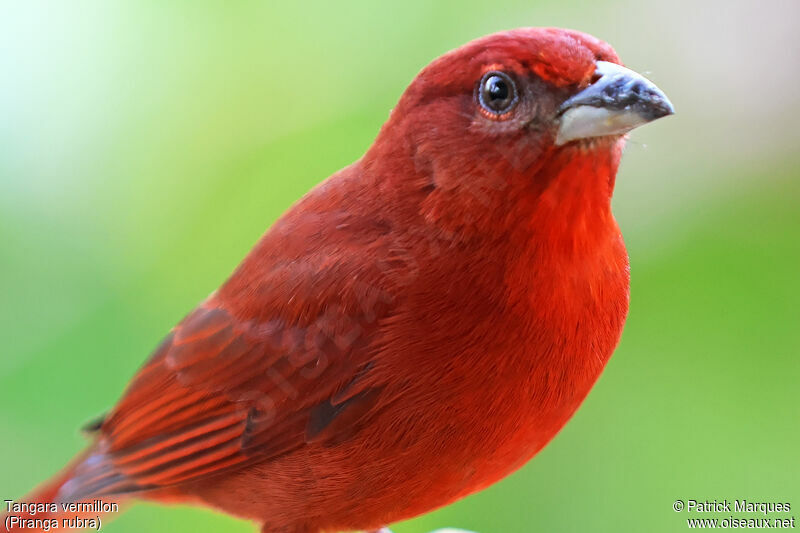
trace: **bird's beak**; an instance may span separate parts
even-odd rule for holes
[[[556,145],[562,145],[574,140],[603,136],[621,134],[659,118],[674,114],[674,108],[664,93],[650,81],[632,70],[610,62],[598,61],[595,73],[599,78],[593,84],[565,101],[559,109],[559,127],[556,139]]]

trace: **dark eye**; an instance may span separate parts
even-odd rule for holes
[[[515,83],[508,75],[502,72],[494,71],[485,74],[481,79],[478,94],[479,100],[482,107],[487,111],[493,115],[502,115],[511,111],[518,101],[518,96]]]

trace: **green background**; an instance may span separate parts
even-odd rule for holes
[[[581,29],[612,43],[627,65],[650,76],[671,98],[679,114],[633,132],[620,171],[614,206],[632,258],[631,312],[620,347],[582,409],[552,443],[524,469],[481,494],[394,528],[399,533],[423,532],[446,526],[472,528],[482,533],[545,531],[684,531],[688,514],[672,511],[673,500],[738,498],[792,503],[792,515],[800,515],[800,275],[799,38],[800,2],[765,1],[444,2],[410,1],[395,3],[138,2],[0,2],[0,441],[0,499],[17,498],[56,470],[84,445],[76,428],[114,403],[124,385],[166,331],[225,278],[270,223],[315,183],[361,156],[407,83],[431,59],[477,36],[517,26],[550,25]],[[201,509],[137,505],[103,529],[114,533],[151,531],[246,532],[254,526]]]

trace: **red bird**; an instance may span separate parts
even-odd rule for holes
[[[627,130],[674,112],[666,96],[648,80],[621,66],[612,47],[584,33],[559,29],[527,28],[486,36],[442,56],[422,70],[403,95],[366,155],[315,187],[271,227],[226,283],[176,326],[133,379],[117,406],[93,427],[94,444],[65,471],[26,500],[43,502],[118,501],[134,498],[205,505],[261,524],[263,533],[307,533],[377,529],[440,507],[489,486],[524,465],[562,428],[589,392],[618,343],[628,308],[630,263],[609,204]],[[11,529],[34,517],[21,515]],[[58,513],[34,518],[64,518]]]

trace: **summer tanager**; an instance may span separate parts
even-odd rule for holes
[[[147,361],[109,414],[90,428],[93,440],[87,451],[25,501],[58,502],[148,500],[202,504],[259,523],[265,533],[301,533],[370,530],[435,509],[488,486],[522,466],[549,442],[577,409],[601,373],[619,339],[629,306],[629,262],[610,202],[627,130],[674,112],[666,96],[648,80],[621,65],[612,47],[586,34],[562,29],[526,28],[483,37],[442,56],[423,69],[407,89],[365,156],[316,186],[273,225],[227,281],[175,327]],[[13,529],[33,516],[18,513]],[[43,514],[35,518],[65,518],[69,513]]]

